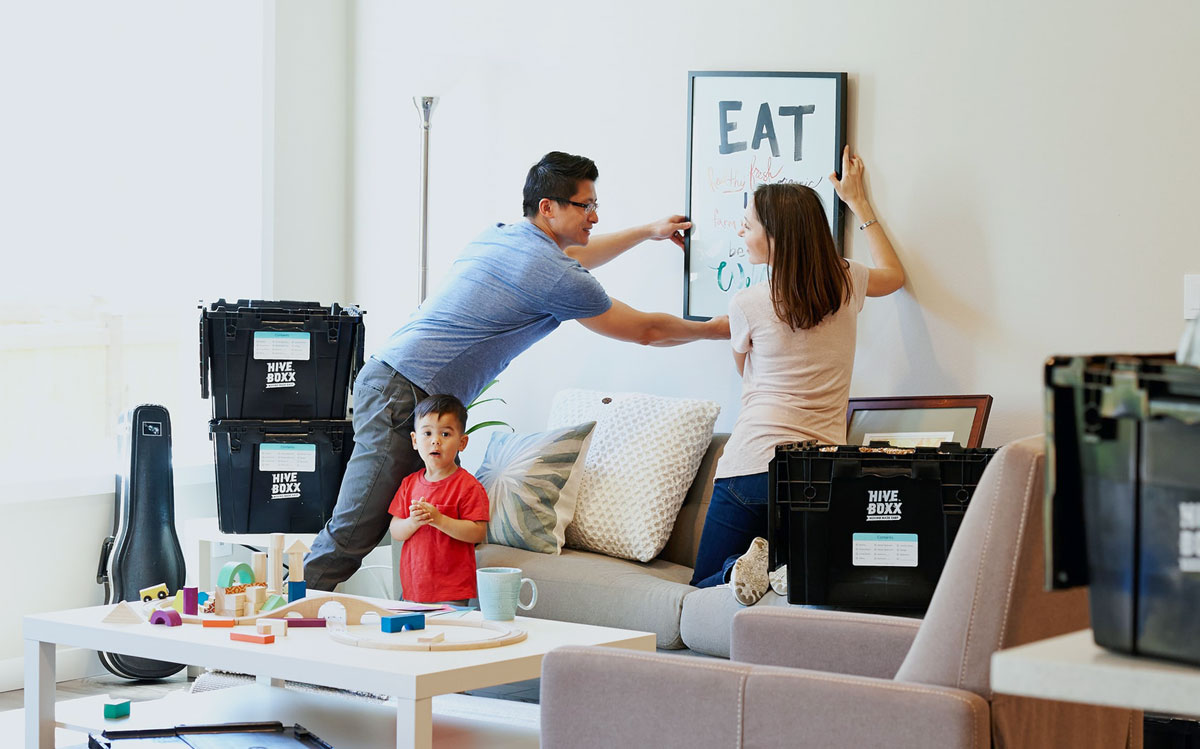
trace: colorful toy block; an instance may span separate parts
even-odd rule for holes
[[[105,623],[124,624],[141,623],[145,621],[144,616],[138,612],[130,602],[121,602],[114,607],[114,609],[105,616],[102,621]]]
[[[256,630],[258,634],[271,634],[277,637],[286,637],[288,627],[286,619],[258,619],[256,622]]]
[[[238,583],[252,583],[256,581],[253,569],[247,564],[243,562],[232,561],[225,563],[219,573],[217,583],[217,587],[228,587],[235,584],[234,579],[236,577]]]
[[[288,589],[288,601],[293,602],[301,600],[306,597],[306,581],[300,580],[298,581],[290,581],[287,583]]]
[[[198,614],[199,596],[198,588],[194,587],[183,587],[177,597],[182,596],[182,605],[183,609],[182,613],[193,616]]]
[[[259,644],[270,644],[274,642],[275,638],[274,634],[262,634],[235,632],[230,632],[230,640],[247,642]]]
[[[128,699],[121,700],[111,699],[106,701],[103,710],[104,719],[115,719],[130,716],[131,701]]]
[[[289,628],[300,627],[327,627],[326,619],[322,618],[288,617],[286,619]]]
[[[164,582],[156,585],[141,589],[139,592],[140,599],[144,602],[149,602],[153,600],[166,600],[170,594]]]
[[[210,598],[210,594],[207,592],[199,591],[197,594],[197,605],[201,607],[206,605]]]
[[[301,540],[297,539],[293,543],[285,552],[288,556],[289,564],[289,578],[293,580],[304,580],[304,556],[311,550]]]
[[[182,625],[182,618],[179,612],[172,608],[158,609],[152,613],[149,620],[151,624],[168,626],[173,627]]]
[[[284,597],[278,594],[269,595],[260,608],[260,612],[268,612],[288,604]]]
[[[421,630],[425,628],[425,618],[423,614],[415,613],[390,616],[381,616],[381,631],[389,633],[399,632],[403,630]]]
[[[231,628],[236,626],[236,619],[232,618],[207,618],[202,620],[202,627],[226,627]]]

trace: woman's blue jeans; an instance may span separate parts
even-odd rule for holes
[[[768,529],[768,473],[763,473],[716,479],[707,512],[691,584],[699,588],[712,587],[728,581],[729,570],[738,557],[745,552],[755,537],[766,537]]]

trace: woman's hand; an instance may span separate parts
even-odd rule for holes
[[[839,181],[836,171],[830,174],[829,179],[838,195],[861,220],[868,221],[874,218],[866,193],[863,179],[865,172],[865,167],[860,157],[851,154],[849,145],[846,145],[842,155],[842,176]]]

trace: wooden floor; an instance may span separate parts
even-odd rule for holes
[[[61,682],[57,684],[55,702],[106,693],[114,698],[129,699],[136,702],[157,699],[177,691],[186,690],[191,686],[183,672],[167,680],[136,682],[110,675],[106,675]],[[0,712],[23,708],[24,690],[0,692]]]

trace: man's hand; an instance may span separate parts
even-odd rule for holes
[[[672,215],[649,225],[650,239],[656,240],[669,239],[681,249],[684,249],[684,241],[683,232],[691,228],[692,224],[684,215]]]
[[[728,315],[721,315],[712,318],[707,323],[711,328],[713,332],[712,338],[716,339],[730,339],[730,331]]]

